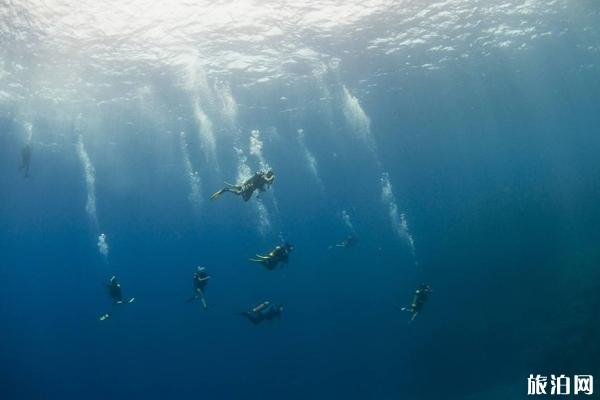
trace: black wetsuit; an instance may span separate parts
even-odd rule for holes
[[[283,307],[280,305],[276,306],[272,304],[268,304],[266,305],[262,304],[251,311],[243,312],[242,315],[248,318],[248,320],[254,324],[258,324],[266,320],[271,320],[277,317],[280,317]]]
[[[269,252],[268,258],[263,260],[262,262],[265,267],[270,270],[274,270],[280,262],[286,264],[289,260],[289,255],[291,251],[291,247],[285,246],[277,246],[270,254]]]
[[[431,289],[426,285],[421,285],[415,292],[411,306],[411,310],[413,313],[417,313],[421,311],[424,305],[428,299],[428,295]]]
[[[245,182],[243,184],[240,189],[240,193],[244,201],[248,201],[256,190],[265,191],[265,186],[270,182],[265,178],[265,174],[261,172],[257,172],[250,178]]]
[[[195,272],[193,275],[194,286],[195,290],[199,290],[204,291],[205,288],[208,282],[208,279],[209,275],[203,270],[199,272]]]
[[[121,286],[120,285],[117,281],[116,279],[113,279],[108,286],[110,298],[111,297],[115,303],[118,303],[123,302]]]

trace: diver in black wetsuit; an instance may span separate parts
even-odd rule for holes
[[[265,256],[256,254],[256,258],[250,258],[249,261],[260,263],[268,269],[273,270],[281,263],[287,264],[289,260],[289,256],[291,252],[294,248],[294,246],[286,242],[284,244],[276,246],[272,251]]]
[[[113,301],[113,307],[116,305],[126,304],[130,304],[134,302],[135,298],[130,298],[126,303],[123,299],[121,286],[118,282],[115,276],[112,276],[109,281],[107,285],[107,290],[108,288],[109,295]],[[100,320],[103,321],[109,318],[112,314],[112,312],[108,312],[100,317]]]
[[[414,321],[414,320],[420,312],[428,299],[428,295],[432,292],[432,287],[428,284],[421,284],[416,290],[414,294],[411,306],[399,308],[402,311],[410,312],[412,315],[410,322]]]
[[[206,271],[204,267],[198,266],[196,271],[193,275],[194,296],[187,300],[187,302],[191,302],[195,300],[200,299],[204,308],[204,309],[208,309],[207,304],[205,298],[204,291],[209,279],[210,279],[210,275]]]
[[[29,176],[29,172],[31,159],[32,150],[31,145],[32,144],[28,143],[22,148],[21,153],[21,164],[19,168],[19,171],[24,171],[24,175],[26,178]]]
[[[283,309],[283,305],[272,305],[269,301],[265,301],[252,309],[252,310],[240,313],[240,315],[244,316],[251,322],[256,325],[266,320],[271,320],[275,318],[279,318]]]
[[[211,197],[211,199],[215,199],[226,192],[230,192],[234,194],[242,196],[244,201],[248,201],[255,191],[264,192],[268,186],[269,186],[274,182],[275,176],[272,170],[267,171],[261,171],[257,172],[251,177],[242,183],[234,185],[225,182],[226,186],[214,193]]]

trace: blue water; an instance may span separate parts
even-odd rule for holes
[[[525,399],[529,374],[600,374],[600,291],[600,130],[600,8],[595,1],[468,1],[199,3],[175,2],[169,7],[140,0],[99,5],[60,1],[0,1],[0,398],[5,399],[457,399]],[[227,192],[215,202],[208,198],[216,189],[266,167],[277,173],[273,187],[246,203]],[[246,259],[268,251],[285,239],[295,245],[289,264],[271,272]],[[285,305],[281,318],[254,326],[237,314],[267,300]],[[416,287],[426,281],[435,289],[415,323],[395,307],[409,304]],[[118,307],[106,322],[98,318],[112,307],[104,284],[115,274],[134,304]],[[209,309],[184,301],[192,295],[192,273],[201,264],[212,276],[205,292]],[[30,177],[18,171],[24,144],[32,147]],[[352,233],[361,239],[354,249],[329,248]],[[97,245],[103,233],[108,247]]]

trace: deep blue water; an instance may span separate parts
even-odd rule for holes
[[[301,60],[261,82],[260,70],[221,70],[199,49],[199,62],[183,69],[151,59],[101,62],[78,56],[58,74],[55,58],[35,34],[20,36],[36,23],[3,27],[0,114],[0,399],[182,399],[525,399],[529,374],[599,374],[600,148],[599,14],[596,2],[552,2],[542,14],[537,2],[513,1],[508,9],[531,6],[531,13],[485,16],[478,25],[462,24],[463,13],[451,22],[473,32],[463,45],[452,29],[441,39],[466,56],[436,57],[418,41],[399,52],[367,52],[369,40],[423,25],[392,8],[354,22],[371,30],[333,30],[339,39],[301,31],[298,38],[306,47],[324,52],[323,70],[314,73],[314,60]],[[227,193],[215,202],[208,197],[226,181],[236,181],[246,165],[253,172],[267,165],[277,173],[274,187],[247,203]],[[246,258],[269,251],[284,239],[296,245],[288,265],[272,272],[248,262]],[[266,300],[286,305],[281,318],[255,326],[236,314]],[[414,323],[394,307],[408,304],[417,285],[428,281],[435,291]],[[118,307],[109,321],[97,320],[111,306],[104,284],[115,273],[127,297],[136,296],[135,304]],[[184,302],[192,293],[191,275],[200,264],[212,275],[206,291],[209,310]],[[30,177],[18,172],[22,148],[28,142],[33,150]],[[470,9],[467,3],[427,1],[429,9],[445,18],[442,9]],[[512,43],[483,44],[488,24]],[[353,232],[361,239],[352,249],[327,248]],[[1,19],[24,15],[26,7],[8,2]],[[100,234],[106,234],[109,250],[104,256],[96,243]],[[97,65],[128,69],[114,76]],[[527,38],[507,31],[506,24],[527,32]],[[191,67],[191,83],[180,83]],[[419,2],[407,2],[416,16]],[[76,88],[71,87],[71,72],[77,76]],[[31,42],[32,54],[19,48]],[[85,205],[93,196],[94,211]]]

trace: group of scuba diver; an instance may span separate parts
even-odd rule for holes
[[[272,171],[259,171],[243,182],[235,185],[225,182],[226,186],[213,194],[210,199],[216,199],[226,191],[241,196],[244,201],[248,201],[256,191],[263,192],[274,182],[275,176]],[[261,264],[268,270],[275,270],[279,264],[287,264],[290,254],[294,248],[290,243],[285,242],[264,255],[256,254],[254,258],[249,258],[248,261]],[[248,310],[237,314],[246,318],[255,325],[264,321],[279,317],[284,308],[282,304],[274,304],[269,301],[264,301]],[[193,296],[185,301],[189,303],[199,300],[205,310],[209,307],[205,295],[206,286],[211,278],[204,267],[198,266],[192,276],[193,286]],[[118,282],[116,277],[112,276],[107,285],[108,293],[112,300],[112,307],[119,305],[134,303],[135,298],[124,301],[121,286]],[[101,321],[107,320],[112,315],[112,311],[104,314],[100,317]]]
[[[274,183],[275,175],[272,170],[267,171],[259,171],[241,183],[233,184],[225,182],[225,187],[212,194],[211,199],[216,199],[226,192],[241,196],[246,203],[255,192],[263,192]],[[267,270],[275,270],[279,264],[287,264],[290,254],[294,248],[290,243],[284,242],[265,255],[256,254],[255,258],[248,258],[250,262],[262,264]],[[267,300],[249,310],[238,314],[245,317],[254,324],[279,317],[284,308],[281,304],[276,305]],[[193,281],[193,296],[187,300],[188,303],[199,299],[204,309],[208,308],[204,292],[210,278],[204,267],[198,266],[192,277]],[[396,307],[401,311],[411,313],[410,323],[418,316],[432,291],[431,286],[427,284],[421,284],[415,291],[411,305],[404,307]],[[115,306],[134,303],[135,297],[124,301],[121,286],[113,275],[107,285],[109,295],[112,300],[112,310],[99,317],[101,321],[107,320],[113,313]],[[29,177],[32,151],[31,144],[27,143],[21,150],[21,164],[18,171],[23,171],[25,178]],[[340,242],[330,246],[329,249],[336,248],[346,249],[355,247],[358,243],[358,237],[352,233]]]
[[[249,178],[238,184],[225,183],[226,186],[214,193],[210,199],[216,199],[224,193],[228,192],[241,196],[245,202],[249,200],[255,192],[264,192],[275,181],[275,174],[270,170],[257,172]],[[265,255],[257,254],[247,261],[260,264],[270,271],[274,270],[281,264],[287,264],[291,253],[295,247],[289,243],[283,242]],[[283,310],[283,305],[273,303],[269,301],[265,301],[248,310],[237,314],[248,319],[251,323],[256,324],[279,317]],[[198,266],[192,276],[193,286],[193,296],[185,301],[189,303],[199,300],[203,308],[207,309],[208,305],[205,295],[206,286],[211,278],[204,267]],[[411,305],[403,307],[395,307],[401,311],[411,313],[410,322],[414,321],[423,308],[428,299],[428,295],[433,291],[429,284],[421,284],[415,291]],[[109,295],[112,300],[112,309],[101,316],[100,321],[108,320],[113,314],[115,307],[133,303],[135,298],[124,300],[121,287],[116,276],[112,276],[107,285]],[[346,249],[355,247],[358,243],[358,237],[352,233],[340,242],[330,246],[329,249],[337,248]],[[19,170],[25,170],[25,176],[28,176],[31,156],[31,148],[28,144],[22,151],[22,165]]]

